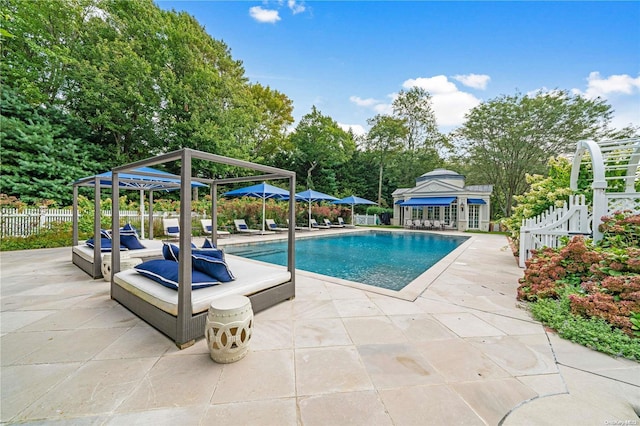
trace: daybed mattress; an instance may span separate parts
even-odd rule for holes
[[[262,263],[226,254],[225,259],[236,280],[201,289],[192,290],[192,313],[196,314],[208,310],[211,301],[224,296],[238,294],[248,296],[291,280],[291,274],[284,267]],[[143,300],[172,315],[177,316],[178,312],[178,292],[143,276],[133,269],[129,269],[115,274],[114,283]]]
[[[159,240],[139,240],[146,248],[144,249],[130,250],[122,251],[128,253],[129,257],[138,257],[142,258],[158,256],[162,256],[162,251],[163,241]],[[94,249],[85,244],[72,247],[73,253],[93,264]],[[102,252],[102,254],[109,254],[112,252]]]

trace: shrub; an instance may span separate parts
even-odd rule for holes
[[[621,333],[639,345],[638,336],[640,328],[640,251],[638,238],[640,238],[640,215],[625,212],[615,212],[611,217],[603,217],[603,223],[600,229],[603,233],[603,238],[596,246],[581,237],[575,237],[564,247],[556,249],[547,248],[537,251],[527,263],[527,268],[518,288],[518,299],[534,302],[530,306],[535,317],[558,330],[561,335],[570,332],[561,330],[581,330],[587,336],[599,330],[596,337],[602,341],[606,340],[602,333],[617,336]],[[602,350],[610,354],[616,352],[612,350]]]

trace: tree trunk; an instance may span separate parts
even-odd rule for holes
[[[379,206],[383,205],[381,204],[382,198],[381,200],[382,186],[383,168],[383,164],[381,161],[379,168],[379,175],[378,194],[378,204]]]

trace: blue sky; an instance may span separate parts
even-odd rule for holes
[[[184,11],[194,16],[213,38],[224,41],[229,47],[233,58],[243,62],[248,79],[284,93],[293,101],[296,122],[314,106],[343,126],[360,133],[368,129],[367,120],[379,113],[388,113],[394,97],[400,90],[418,85],[431,92],[437,120],[441,130],[447,132],[461,125],[467,111],[482,102],[504,95],[558,89],[571,91],[589,97],[602,96],[614,109],[613,126],[640,125],[640,2],[550,2],[310,1],[289,0],[271,1],[156,1],[157,6],[169,10]]]

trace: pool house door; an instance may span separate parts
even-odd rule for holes
[[[469,213],[469,217],[468,228],[471,229],[480,229],[480,222],[479,218],[480,214],[480,205],[474,204],[469,204],[468,206],[469,210],[468,215]]]

